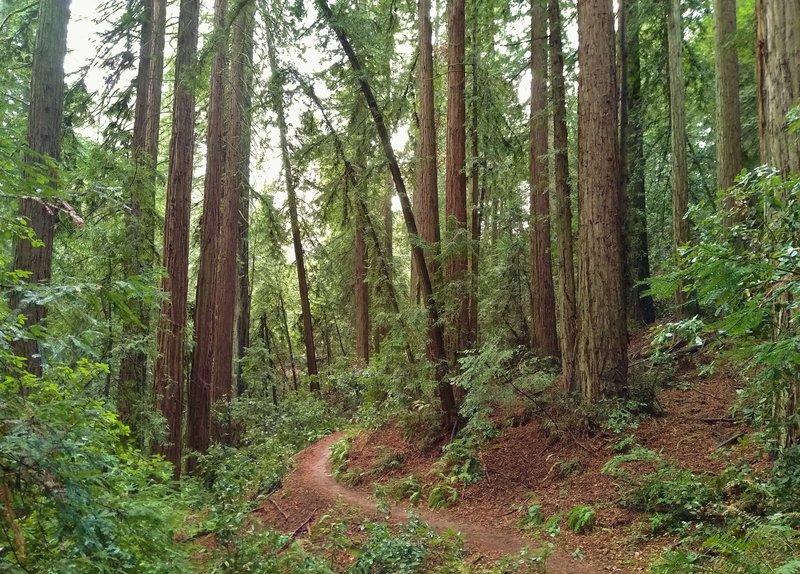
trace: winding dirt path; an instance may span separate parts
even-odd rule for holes
[[[378,517],[376,501],[366,493],[337,483],[332,477],[330,458],[331,446],[344,435],[340,433],[334,433],[312,445],[297,455],[295,470],[287,479],[282,490],[285,501],[282,509],[274,499],[271,504],[282,514],[286,526],[290,526],[304,520],[308,521],[306,515],[317,516],[338,501],[357,508],[374,517]],[[502,556],[519,552],[523,547],[535,547],[535,541],[523,538],[517,531],[498,523],[496,527],[487,527],[480,524],[465,522],[464,517],[458,517],[446,510],[432,510],[424,508],[414,508],[415,512],[426,522],[438,531],[454,530],[463,534],[466,548],[476,561],[482,558],[496,559]],[[547,574],[590,574],[600,571],[588,564],[574,559],[563,551],[556,550],[547,561]],[[405,505],[392,505],[391,522],[407,521],[409,508]],[[262,510],[267,514],[271,513],[270,505],[266,505]]]

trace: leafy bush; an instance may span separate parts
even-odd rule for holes
[[[408,500],[411,504],[417,505],[423,497],[423,486],[414,475],[389,482],[385,484],[379,484],[375,486],[375,493],[377,498],[381,499],[385,498],[397,502],[404,500]]]
[[[454,505],[459,500],[459,493],[457,489],[449,484],[440,482],[431,488],[428,498],[428,505],[434,509],[439,509],[448,508]]]
[[[393,536],[387,524],[380,522],[369,523],[364,527],[370,535],[361,552],[349,570],[351,574],[375,574],[383,572],[389,572],[401,574],[413,574],[420,572],[426,555],[425,540],[432,536],[430,529],[417,519],[411,518],[408,525],[397,536]]]
[[[589,505],[579,505],[572,508],[567,515],[567,525],[569,529],[576,533],[583,533],[591,531],[594,528],[596,516],[595,510]]]

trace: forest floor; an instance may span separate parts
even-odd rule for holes
[[[622,507],[616,480],[600,471],[614,455],[611,446],[622,437],[609,431],[589,436],[548,432],[541,420],[535,418],[504,429],[500,436],[486,444],[478,453],[483,467],[483,476],[477,483],[459,488],[459,503],[447,510],[429,510],[424,503],[413,511],[438,531],[450,529],[463,533],[469,563],[488,562],[526,547],[539,547],[543,538],[555,544],[555,551],[547,561],[547,573],[644,572],[652,558],[677,540],[669,536],[653,537],[647,515]],[[318,442],[296,456],[296,469],[285,479],[282,488],[272,495],[257,512],[271,528],[300,536],[308,534],[317,519],[339,503],[372,517],[384,517],[377,512],[378,500],[373,496],[374,486],[413,475],[422,483],[432,483],[431,467],[441,455],[442,442],[421,449],[405,440],[398,424],[390,424],[375,431],[361,431],[353,440],[347,466],[364,470],[367,478],[353,488],[336,482],[331,475],[330,448],[343,434],[339,432]],[[748,453],[736,446],[736,438],[748,430],[730,418],[730,408],[736,396],[735,377],[723,369],[702,378],[697,369],[706,360],[698,354],[678,359],[676,385],[659,393],[658,402],[663,414],[642,421],[628,431],[642,445],[663,455],[668,462],[695,472],[719,473],[732,457],[748,457]],[[520,527],[520,519],[533,502],[541,504],[544,517],[567,511],[580,504],[589,504],[596,510],[596,527],[586,534],[576,534],[564,526],[556,533],[533,532]],[[392,521],[406,521],[409,507],[402,505],[392,507]]]

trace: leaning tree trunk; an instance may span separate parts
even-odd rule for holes
[[[558,357],[559,351],[556,318],[550,239],[550,223],[548,149],[547,56],[547,19],[546,0],[533,0],[531,12],[531,95],[529,184],[530,188],[530,234],[532,347],[535,353],[547,357]]]
[[[273,101],[278,123],[282,158],[293,246],[295,255],[299,293],[300,297],[304,339],[308,374],[312,375],[309,389],[313,392],[319,392],[319,383],[316,377],[318,371],[309,296],[309,292],[297,205],[296,186],[292,169],[288,140],[288,130],[285,117],[283,75],[278,63],[272,32],[268,30],[267,35],[268,56],[273,74],[272,80],[274,93]]]
[[[469,296],[465,283],[467,279],[467,254],[465,249],[467,220],[466,183],[466,141],[465,124],[466,118],[465,93],[465,0],[451,0],[448,21],[448,82],[445,199],[446,231],[448,241],[460,243],[450,256],[445,269],[445,285],[449,286],[451,295],[455,299],[454,316],[447,320],[446,339],[448,358],[453,365],[460,354],[467,346],[469,311]]]
[[[556,234],[558,250],[560,344],[563,388],[566,393],[576,393],[577,332],[578,314],[576,296],[572,225],[571,194],[569,179],[568,140],[564,78],[564,63],[562,41],[561,14],[558,0],[549,0],[549,4],[551,80],[553,115],[553,151],[556,212]]]
[[[416,262],[422,292],[429,318],[429,338],[442,414],[442,426],[448,428],[455,424],[458,414],[452,387],[446,379],[447,369],[447,359],[443,333],[439,318],[439,312],[433,296],[433,288],[425,254],[420,244],[419,234],[408,194],[381,110],[364,69],[343,29],[334,16],[332,11],[326,0],[317,0],[317,5],[322,15],[333,30],[355,73],[359,87],[369,107],[392,177],[400,203],[411,245],[412,257]]]
[[[688,178],[685,103],[685,89],[682,59],[682,47],[683,37],[681,20],[682,16],[681,0],[668,0],[667,13],[667,24],[670,124],[673,241],[675,252],[689,241],[689,224],[686,216],[688,205]],[[687,304],[685,289],[679,288],[676,293],[676,303],[681,308]]]
[[[226,67],[226,47],[220,34],[224,26],[228,0],[215,0],[214,28],[217,33],[211,72],[206,153],[207,158],[204,187],[204,196],[201,229],[200,260],[198,273],[195,318],[195,341],[188,400],[188,448],[199,453],[205,453],[210,443],[211,431],[212,376],[215,348],[215,293],[217,272],[217,254],[220,248],[219,240],[224,173],[224,75]],[[193,470],[196,461],[189,459],[189,470]]]
[[[158,153],[166,19],[166,0],[145,0],[141,33],[140,59],[136,84],[137,90],[131,154],[135,172],[129,187],[128,210],[126,221],[127,234],[130,241],[123,264],[127,277],[151,273],[155,262],[154,238],[156,222],[155,178]],[[123,353],[120,363],[119,382],[119,409],[122,419],[129,424],[133,424],[133,405],[144,398],[147,372],[147,354],[142,346],[148,337],[151,315],[147,306],[135,300],[131,305],[136,312],[137,322],[125,321],[123,328],[123,339],[134,345]]]
[[[638,0],[623,0],[625,25],[624,44],[626,52],[626,66],[624,71],[627,87],[627,121],[623,123],[621,149],[624,155],[622,170],[623,184],[627,203],[626,216],[627,274],[631,284],[625,285],[629,290],[631,316],[645,325],[655,322],[655,308],[652,296],[644,293],[650,288],[646,282],[650,277],[649,248],[645,183],[644,128],[645,103],[641,91],[640,29],[641,25],[640,12],[641,8]]]
[[[64,105],[64,65],[70,0],[40,0],[38,22],[31,76],[30,101],[28,114],[27,143],[30,152],[24,155],[24,162],[35,173],[41,172],[44,183],[31,183],[31,188],[44,187],[47,193],[44,197],[25,196],[20,201],[20,215],[28,223],[40,245],[24,238],[15,238],[13,268],[27,273],[26,282],[36,285],[48,283],[51,277],[53,246],[57,208],[47,201],[47,197],[55,192],[58,174],[50,172],[47,163],[48,158],[58,162],[60,155],[60,136]],[[14,341],[12,347],[15,354],[25,359],[28,371],[38,376],[43,372],[37,339],[31,338]],[[22,292],[12,292],[10,306],[12,312],[25,314],[27,328],[40,324],[46,316],[48,310],[44,305],[22,304]]]
[[[617,100],[614,37],[614,16],[611,0],[583,0],[578,5],[579,59],[580,66],[578,112],[579,145],[580,255],[578,297],[580,302],[579,373],[580,386],[584,399],[593,402],[603,397],[623,394],[626,385],[627,367],[627,335],[622,266],[622,194],[619,179],[617,135]]]
[[[162,302],[157,338],[158,350],[154,368],[154,395],[157,408],[167,422],[168,429],[165,443],[156,445],[155,450],[173,464],[175,479],[181,476],[185,331],[187,315],[190,225],[194,141],[195,98],[187,77],[196,64],[199,18],[199,4],[193,0],[181,0],[178,28],[172,130],[170,143],[163,255],[166,274],[161,285],[165,296]]]

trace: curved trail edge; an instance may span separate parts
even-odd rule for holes
[[[339,431],[318,441],[297,455],[297,465],[292,475],[292,481],[295,485],[307,488],[331,504],[339,500],[350,506],[357,507],[373,517],[378,517],[376,501],[365,493],[345,486],[335,481],[332,476],[330,456],[332,445],[345,435]],[[414,508],[413,512],[439,532],[450,529],[463,535],[466,548],[470,553],[494,559],[504,555],[515,554],[525,547],[536,548],[536,541],[522,538],[518,532],[500,524],[491,528],[475,523],[465,523],[463,518],[454,516],[446,510],[435,511],[424,508]],[[586,564],[557,549],[546,562],[547,574],[591,574],[597,572]],[[409,510],[408,505],[391,505],[391,520],[403,522],[408,520]]]

